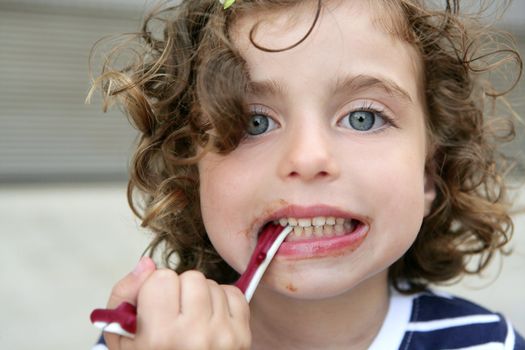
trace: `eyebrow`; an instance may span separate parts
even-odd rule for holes
[[[274,80],[267,80],[263,81],[249,81],[247,91],[247,93],[257,95],[269,96],[274,95],[283,94],[286,92],[282,85],[278,82]]]
[[[379,88],[385,91],[392,96],[405,100],[411,103],[413,102],[409,93],[394,81],[390,79],[382,77],[381,78],[369,75],[359,75],[355,76],[350,76],[336,82],[334,92],[336,93],[343,91],[363,91],[369,89]]]
[[[387,78],[368,75],[358,75],[356,76],[350,76],[336,81],[335,86],[333,90],[333,94],[349,91],[353,92],[376,88],[381,89],[393,96],[411,103],[413,102],[408,92],[392,80]],[[247,93],[261,96],[266,96],[277,95],[286,93],[286,88],[281,85],[277,80],[265,80],[263,81],[250,81],[248,84]]]

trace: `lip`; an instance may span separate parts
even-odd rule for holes
[[[361,223],[354,232],[345,234],[340,236],[313,238],[307,240],[284,242],[280,247],[276,257],[280,257],[290,259],[316,258],[329,256],[340,255],[356,250],[366,238],[369,228],[369,218],[328,205],[319,204],[310,206],[290,205],[276,210],[263,217],[257,219],[252,226],[255,238],[265,224],[285,217],[306,218],[313,218],[319,216],[344,218],[357,220]]]
[[[276,257],[291,260],[318,258],[341,256],[352,252],[359,248],[366,238],[369,231],[369,226],[361,222],[354,232],[350,233],[346,233],[341,236],[323,237],[299,241],[293,241],[283,242],[279,248]]]

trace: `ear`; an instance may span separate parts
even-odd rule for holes
[[[424,184],[424,215],[425,217],[429,215],[434,200],[436,196],[436,193],[435,184],[431,176],[427,173],[425,173]]]

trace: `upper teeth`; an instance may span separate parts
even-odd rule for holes
[[[294,218],[292,217],[279,219],[278,221],[281,226],[286,226],[288,225],[293,226],[308,227],[313,226],[336,225],[343,225],[347,221],[343,218],[327,217],[320,216],[312,218]]]
[[[287,240],[296,240],[301,238],[299,237],[309,237],[314,236],[318,237],[335,235],[338,236],[342,235],[346,232],[351,232],[355,229],[357,222],[351,219],[338,218],[334,217],[325,217],[319,216],[312,218],[296,218],[290,217],[286,218],[282,218],[274,222],[284,226],[292,226],[294,229],[293,234],[287,237]]]

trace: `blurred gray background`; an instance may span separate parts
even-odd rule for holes
[[[0,349],[88,349],[99,333],[90,325],[88,317],[92,308],[104,306],[111,286],[133,267],[148,242],[148,233],[141,229],[128,208],[125,195],[127,165],[136,135],[124,116],[117,109],[103,115],[98,99],[91,105],[85,105],[84,100],[89,89],[88,56],[94,42],[106,35],[137,31],[142,15],[151,4],[141,0],[69,0],[0,0],[0,311]],[[465,296],[509,316],[519,330],[525,334],[525,214],[517,214],[513,256],[509,258],[498,259],[482,278],[466,278],[458,285],[441,289]],[[525,54],[525,1],[515,1],[499,25],[516,35],[522,56]],[[520,115],[525,117],[524,80],[510,97]],[[516,197],[516,209],[525,208],[525,191],[518,189],[513,193]],[[520,154],[525,142],[523,136],[507,149],[511,154]],[[518,168],[514,175],[517,183],[523,180],[523,170]]]

